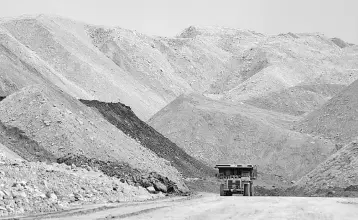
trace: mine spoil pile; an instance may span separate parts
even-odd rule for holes
[[[202,27],[190,26],[173,38],[146,35],[117,27],[98,26],[50,15],[29,15],[23,17],[0,19],[0,216],[6,216],[63,210],[77,205],[153,199],[172,194],[186,195],[196,191],[218,192],[218,181],[214,176],[213,166],[218,163],[250,163],[258,165],[259,175],[255,183],[257,196],[358,196],[357,134],[358,46],[337,38],[330,38],[318,33],[287,33],[270,36],[248,30],[219,27]]]
[[[133,169],[127,164],[120,163],[116,162],[107,161],[102,161],[94,159],[89,159],[83,156],[71,156],[59,158],[58,157],[57,162],[61,164],[64,163],[68,165],[73,165],[81,167],[88,167],[96,169],[102,171],[105,175],[119,179],[122,183],[126,183],[133,186],[141,186],[148,189],[150,191],[155,192],[172,193],[176,193],[180,194],[180,191],[174,182],[170,181],[167,177],[164,177],[154,172],[148,173],[144,173],[137,169]]]
[[[115,177],[110,177],[102,172],[88,167],[77,167],[74,165],[68,166],[65,164],[59,164],[55,163],[49,164],[41,162],[29,162],[22,160],[10,160],[0,155],[0,175],[1,179],[0,184],[0,216],[28,214],[42,212],[49,212],[58,211],[85,204],[104,203],[145,200],[163,197],[162,192],[153,194],[144,188],[134,186],[130,185]]]
[[[180,173],[165,160],[148,150],[113,126],[98,114],[78,101],[55,88],[40,86],[28,86],[8,96],[0,104],[2,114],[0,135],[3,146],[1,150],[5,157],[0,183],[5,192],[1,194],[4,201],[3,215],[39,212],[34,202],[39,202],[43,200],[25,200],[26,206],[20,202],[15,204],[8,201],[16,199],[16,191],[20,191],[28,186],[24,184],[16,184],[17,181],[29,182],[32,177],[39,183],[44,178],[37,166],[47,166],[44,162],[65,168],[61,170],[65,174],[49,171],[45,173],[52,173],[50,177],[55,181],[65,175],[63,189],[70,188],[75,192],[80,192],[81,187],[73,187],[70,183],[80,183],[80,179],[70,176],[74,173],[67,174],[68,168],[82,167],[88,170],[95,170],[98,174],[90,178],[99,184],[107,179],[112,180],[113,184],[119,184],[143,193],[148,197],[143,197],[139,194],[135,194],[127,199],[134,200],[149,199],[175,193],[188,193],[187,187],[180,178]],[[103,199],[96,200],[96,195],[92,200],[88,200],[86,204],[125,200],[128,198],[123,194],[114,194],[110,196],[98,197]],[[66,206],[58,205],[61,200],[56,200],[41,211],[58,210],[70,207],[69,202]],[[18,165],[6,162],[6,158],[12,155],[24,161]],[[99,194],[109,190],[120,192],[121,187],[110,186],[103,188],[99,187]],[[25,192],[20,195],[31,198],[31,190]],[[71,195],[57,193],[58,197],[71,197]],[[52,181],[47,185],[58,191]],[[18,170],[25,175],[17,176],[14,170]],[[125,145],[120,148],[115,143],[119,143]],[[141,158],[141,162],[137,163],[135,158]],[[14,186],[20,186],[17,188],[8,188]],[[31,176],[31,169],[35,170]],[[97,185],[93,183],[93,189]],[[46,193],[45,188],[41,192]],[[104,144],[102,139],[107,140]],[[112,143],[110,140],[117,140]],[[38,161],[39,165],[34,161]],[[117,200],[113,199],[117,196]]]

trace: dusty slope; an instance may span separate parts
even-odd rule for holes
[[[355,141],[345,146],[337,152],[329,157],[329,158],[318,166],[311,172],[310,172],[301,179],[296,184],[299,188],[303,188],[306,193],[311,193],[318,191],[325,191],[323,190],[338,188],[345,189],[345,191],[358,191],[358,145]]]
[[[335,44],[329,39],[321,35],[307,34],[302,34],[295,37],[288,35],[281,35],[268,37],[249,50],[254,54],[258,50],[262,51],[265,55],[268,62],[268,66],[259,72],[226,93],[226,99],[233,100],[242,100],[259,97],[268,93],[281,91],[288,88],[302,85],[329,84],[336,84],[347,85],[356,80],[358,76],[357,69],[358,63],[357,58],[358,54],[357,46],[345,48],[341,48]],[[251,59],[247,59],[248,64],[252,62]]]
[[[4,76],[7,82],[5,90],[15,90],[10,86],[21,87],[38,82],[41,78],[45,78],[60,87],[70,94],[78,98],[91,99],[97,99],[105,101],[121,101],[131,106],[142,118],[146,119],[154,112],[158,110],[167,103],[164,97],[147,86],[144,81],[139,81],[132,77],[132,73],[124,70],[101,52],[92,44],[92,40],[87,32],[89,28],[86,24],[75,22],[65,19],[49,16],[40,15],[2,21],[0,25],[4,39],[2,36],[1,50],[7,60],[1,72]],[[14,72],[17,76],[24,69],[23,65],[28,66],[32,74],[19,77],[12,77],[10,73]],[[26,61],[31,59],[31,63]],[[173,93],[169,89],[168,93]]]
[[[357,147],[356,140],[358,136],[357,132],[358,124],[358,114],[357,110],[358,106],[358,81],[355,81],[345,89],[331,99],[319,109],[311,113],[299,122],[294,128],[298,131],[330,139],[336,143],[336,148],[340,150],[329,157],[326,161],[322,163],[315,169],[304,177],[297,183],[298,189],[303,188],[307,194],[328,190],[331,195],[333,191],[358,191]]]
[[[311,105],[306,105],[314,98],[319,106],[324,98],[319,95],[290,95],[289,88],[302,85],[331,84],[346,85],[357,79],[358,47],[335,39],[329,39],[321,35],[313,34],[286,34],[275,36],[267,36],[252,31],[213,27],[189,27],[175,38],[152,37],[133,31],[117,28],[90,25],[54,16],[40,15],[0,20],[0,53],[3,58],[0,62],[1,92],[6,95],[25,86],[41,82],[53,83],[76,98],[93,99],[109,102],[121,102],[130,106],[140,119],[146,120],[181,94],[194,92],[203,93],[216,98],[224,98],[235,102],[264,96],[260,103],[272,102],[270,95],[266,97],[267,93],[282,93],[282,100],[297,99],[304,111],[311,110]],[[289,109],[295,109],[297,105],[292,104]]]
[[[314,135],[323,136],[324,138],[331,139],[340,144],[348,144],[358,136],[357,130],[358,126],[358,80],[357,80],[339,94],[335,96],[326,103],[319,109],[311,113],[296,125],[296,130],[305,133],[309,133]]]
[[[335,84],[318,84],[314,85],[304,85],[296,86],[285,89],[279,91],[266,94],[260,97],[248,99],[243,102],[261,108],[275,111],[298,116],[309,113],[319,108],[326,102],[346,87],[345,85]]]
[[[0,22],[3,38],[1,52],[5,59],[1,73],[4,79],[4,89],[8,94],[24,86],[42,82],[47,80],[63,89],[76,98],[93,99],[104,101],[120,101],[130,106],[141,119],[147,119],[179,95],[190,92],[194,90],[202,92],[209,88],[210,84],[225,74],[230,73],[236,68],[231,54],[208,42],[183,38],[176,38],[172,39],[146,36],[137,32],[123,29],[89,25],[54,16],[39,15],[10,19],[5,19]],[[25,70],[28,74],[20,75]]]
[[[288,124],[297,119],[295,117],[267,111],[243,104],[239,105],[234,105],[212,100],[199,95],[191,95],[189,96],[182,96],[171,103],[154,116],[149,122],[156,129],[172,140],[181,147],[189,154],[203,161],[212,166],[219,162],[240,163],[249,163],[258,164],[260,171],[267,174],[282,176],[287,180],[291,180],[301,176],[324,160],[334,150],[334,145],[328,141],[297,132],[293,132],[285,128]]]
[[[192,44],[203,43],[224,52],[220,55],[228,61],[224,64],[229,70],[223,69],[220,74],[212,77],[213,81],[205,94],[211,97],[222,98],[235,102],[248,99],[251,103],[260,102],[260,107],[270,109],[274,104],[288,105],[274,109],[282,112],[298,114],[296,107],[307,112],[312,111],[337,92],[337,87],[344,87],[358,78],[358,47],[354,45],[344,44],[346,46],[338,45],[337,39],[330,39],[320,34],[295,34],[291,33],[274,36],[266,36],[255,32],[218,27],[206,28],[190,27],[183,32],[180,37],[191,40]]]
[[[121,103],[106,103],[94,100],[79,100],[83,103],[90,107],[99,111],[108,121],[126,134],[139,142],[143,146],[155,152],[158,156],[167,160],[175,167],[186,177],[200,177],[210,175],[214,176],[214,169],[207,166],[190,156],[175,144],[144,122],[139,119],[128,106],[126,106]]]
[[[123,165],[127,164],[133,169],[137,169],[145,173],[154,172],[167,178],[177,184],[180,190],[186,190],[178,172],[174,167],[170,166],[168,161],[158,157],[155,153],[140,145],[140,143],[129,137],[107,121],[99,114],[84,105],[72,97],[56,89],[39,85],[35,86],[26,87],[17,92],[10,95],[0,103],[1,143],[20,155],[25,159],[34,160],[54,160],[64,157],[68,158],[72,156],[83,156],[90,159],[93,158],[99,161],[114,163],[118,163]]]
[[[237,59],[235,53],[239,52],[248,45],[243,45],[235,46],[235,49],[227,49],[224,44],[229,44],[229,41],[234,41],[230,44],[235,44],[241,36],[249,41],[252,37],[254,41],[258,36],[251,32],[232,29],[217,29],[190,27],[184,30],[181,34],[174,38],[156,37],[152,37],[144,35],[135,31],[131,31],[118,28],[99,27],[91,26],[88,32],[94,43],[104,54],[113,60],[117,65],[131,73],[137,79],[145,83],[150,87],[157,90],[161,95],[165,96],[167,101],[172,99],[181,94],[195,91],[200,93],[208,90],[215,81],[220,79],[225,75],[235,75],[237,67]],[[165,95],[172,90],[171,96]]]
[[[82,94],[86,97],[92,97],[88,94],[84,93],[81,89],[74,85],[52,68],[31,50],[25,45],[19,42],[6,30],[0,26],[0,52],[1,60],[0,58],[1,90],[1,96],[6,96],[26,86],[34,84],[43,83],[45,84],[52,83],[60,87],[65,90],[70,94],[77,96],[78,94]]]

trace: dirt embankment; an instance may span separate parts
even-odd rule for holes
[[[139,141],[141,145],[153,151],[160,157],[164,158],[172,163],[172,165],[178,169],[182,173],[184,177],[200,177],[214,175],[215,171],[214,169],[209,167],[196,159],[192,157],[174,143],[137,117],[129,107],[121,103],[107,103],[94,100],[79,100],[88,106],[96,109],[111,123],[126,134],[134,139]]]
[[[163,193],[152,194],[144,188],[130,185],[120,179],[114,177],[110,177],[99,171],[88,166],[78,167],[74,165],[68,166],[64,164],[36,162],[31,162],[10,158],[4,153],[2,148],[0,148],[0,216],[6,216],[28,214],[59,211],[86,204],[97,204],[118,202],[131,201],[146,200],[155,198],[164,197]]]
[[[167,161],[141,145],[138,140],[131,138],[108,122],[99,114],[72,97],[53,88],[38,85],[24,88],[18,92],[9,96],[0,103],[0,139],[1,143],[25,159],[31,161],[55,161],[78,165],[92,165],[110,176],[118,177],[130,184],[146,187],[153,186],[156,190],[164,192],[184,192],[188,190],[183,181],[179,172]]]
[[[71,156],[58,158],[57,162],[61,164],[63,163],[69,165],[69,166],[74,165],[80,167],[90,167],[94,169],[102,171],[105,175],[119,179],[122,183],[126,183],[132,186],[141,187],[147,188],[152,187],[153,193],[157,193],[159,192],[171,194],[187,194],[188,192],[183,192],[177,187],[176,183],[161,175],[155,172],[148,173],[132,167],[125,163],[109,161],[103,161],[93,158],[89,159],[84,156],[79,156],[69,155]]]

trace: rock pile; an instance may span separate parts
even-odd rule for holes
[[[147,173],[131,167],[128,164],[108,161],[106,162],[94,159],[89,159],[83,156],[71,156],[69,157],[63,157],[56,160],[60,163],[64,163],[70,166],[76,166],[84,168],[88,170],[94,169],[102,171],[106,175],[110,177],[114,177],[118,179],[123,183],[133,186],[140,186],[145,188],[149,188],[148,191],[153,191],[152,186],[156,192],[169,193],[176,193],[180,192],[180,191],[175,183],[167,178],[162,176],[155,172]]]
[[[145,200],[162,197],[165,195],[157,190],[165,191],[162,185],[156,185],[147,189],[139,186],[131,185],[114,177],[108,177],[104,173],[88,168],[75,167],[75,165],[69,166],[65,164],[46,164],[42,162],[30,162],[14,160],[9,160],[1,155],[0,156],[0,216],[15,215],[54,211],[62,210],[77,205],[115,202],[141,200]]]

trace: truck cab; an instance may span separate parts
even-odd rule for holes
[[[219,164],[215,166],[219,171],[217,177],[221,180],[220,189],[220,196],[231,196],[234,194],[241,194],[245,196],[254,196],[254,186],[253,182],[257,177],[257,167],[250,164],[245,165],[237,164]]]

